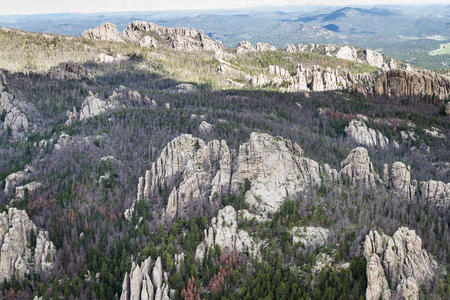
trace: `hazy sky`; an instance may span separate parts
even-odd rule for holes
[[[131,11],[173,10],[192,9],[219,9],[240,8],[262,6],[304,5],[332,5],[365,4],[382,4],[431,3],[445,3],[449,4],[450,0],[343,0],[339,1],[333,0],[224,0],[220,1],[216,0],[0,0],[0,15],[11,14],[29,14],[46,13],[69,12],[108,12]]]

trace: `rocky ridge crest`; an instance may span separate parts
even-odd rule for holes
[[[122,35],[118,31],[116,26],[110,23],[103,24],[96,28],[85,31],[82,35],[83,38],[98,40],[114,41],[117,42],[130,41],[135,43],[142,47],[150,47],[157,48],[161,45],[165,45],[175,50],[196,51],[204,50],[207,51],[216,51],[222,49],[224,45],[219,41],[213,41],[202,31],[191,30],[187,28],[166,28],[153,23],[142,21],[132,21],[124,31]]]

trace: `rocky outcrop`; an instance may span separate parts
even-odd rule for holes
[[[181,83],[167,90],[170,91],[168,92],[175,94],[194,94],[198,92],[198,88],[194,85],[189,83]]]
[[[378,176],[375,174],[374,169],[369,157],[368,153],[366,149],[362,147],[357,147],[351,151],[347,158],[341,163],[341,174],[344,180],[344,181],[349,180],[354,183],[363,184],[369,187],[374,186],[379,180]]]
[[[328,238],[329,230],[321,227],[314,227],[308,226],[306,227],[293,227],[291,230],[292,239],[292,243],[295,244],[301,243],[302,247],[306,249],[314,251],[316,249],[321,247],[327,243]]]
[[[127,58],[120,53],[118,53],[113,56],[104,53],[100,53],[98,56],[97,61],[101,63],[112,63],[124,60]]]
[[[224,48],[220,41],[213,41],[202,31],[191,30],[187,28],[168,28],[157,25],[156,24],[143,21],[133,21],[126,29],[123,34],[124,39],[134,42],[146,47],[159,47],[160,44],[167,44],[167,46],[176,50],[195,51],[203,50],[210,51],[216,51]]]
[[[122,286],[122,292],[119,300],[168,300],[170,291],[167,272],[163,272],[162,264],[159,256],[154,264],[150,256],[139,265],[134,262],[132,263],[132,267],[130,273],[126,272]]]
[[[258,75],[260,76],[255,77],[251,77],[249,81],[249,86],[253,88],[258,87],[263,87],[267,85],[271,84],[271,82],[268,78],[268,77],[262,74]]]
[[[83,32],[82,35],[83,38],[94,40],[101,40],[108,41],[121,42],[122,38],[116,26],[116,25],[109,23],[105,23],[93,29],[89,29]]]
[[[30,116],[36,115],[37,113],[33,107],[26,103],[22,101],[17,100],[10,94],[6,92],[2,92],[0,98],[0,130],[4,132],[2,134],[9,136],[13,139],[19,139],[24,138],[26,133],[31,130],[35,130],[38,126],[31,120]]]
[[[423,70],[419,71],[392,70],[381,74],[377,78],[374,87],[374,94],[380,96],[385,96],[391,98],[421,98],[428,97],[437,104],[450,97],[450,77],[432,72]]]
[[[80,80],[84,78],[91,79],[93,78],[92,74],[87,71],[82,65],[68,62],[63,62],[57,66],[50,68],[48,74],[49,78],[59,80],[64,80],[73,79]]]
[[[16,187],[15,194],[16,198],[21,199],[25,198],[25,194],[26,192],[28,196],[34,196],[37,192],[42,186],[42,184],[38,182],[34,181],[22,186]]]
[[[277,49],[276,47],[267,43],[259,42],[254,47],[251,42],[247,41],[242,41],[237,44],[236,49],[235,49],[237,54],[239,54],[251,52],[259,52],[272,51],[276,51]]]
[[[392,59],[389,63],[385,63],[383,55],[381,53],[368,49],[363,50],[365,51],[359,51],[358,48],[353,47],[345,45],[344,46],[340,45],[329,44],[325,45],[317,44],[300,44],[296,45],[288,44],[285,49],[285,51],[290,53],[303,52],[313,53],[325,55],[332,57],[363,63],[373,66],[385,71],[397,68],[396,62]]]
[[[255,47],[256,51],[260,52],[271,51],[276,51],[277,49],[276,47],[270,44],[261,42],[258,42]]]
[[[304,67],[303,65],[299,64],[296,69],[296,74],[290,78],[290,84],[286,91],[292,92],[305,91],[318,91],[316,92],[335,90],[343,90],[349,88],[353,83],[353,78],[351,74],[347,72],[329,68],[325,68],[315,65],[311,68]]]
[[[257,256],[258,254],[260,245],[254,242],[247,232],[238,228],[237,221],[237,213],[232,206],[227,206],[218,211],[217,218],[215,216],[211,221],[211,226],[204,232],[205,238],[198,246],[195,253],[195,259],[202,262],[209,248],[210,250],[214,245],[218,245],[223,252],[237,251],[238,252],[245,252],[253,256]]]
[[[214,130],[214,125],[211,124],[207,122],[203,121],[202,121],[199,126],[199,132],[206,135],[211,134]]]
[[[13,191],[15,187],[30,176],[33,169],[31,166],[27,165],[23,170],[13,173],[9,174],[5,179],[5,183],[4,190],[5,194],[7,194]]]
[[[355,48],[347,46],[342,46],[344,47],[339,48],[336,53],[335,56],[337,58],[354,61],[356,61],[358,60],[357,51]]]
[[[367,65],[374,66],[378,68],[382,68],[384,63],[384,61],[383,56],[379,53],[375,51],[373,51],[369,49],[365,49],[364,53],[365,53]]]
[[[417,187],[417,181],[411,180],[410,167],[401,162],[394,162],[391,168],[390,180],[390,184],[395,193],[401,197],[409,200],[413,200]]]
[[[70,110],[66,111],[66,120],[65,125],[68,126],[72,125],[73,123],[79,119],[79,115],[75,106],[74,106],[71,112]]]
[[[166,218],[195,216],[214,213],[220,206],[218,196],[231,193],[242,194],[250,209],[241,211],[248,219],[265,220],[280,207],[285,200],[321,184],[323,180],[327,182],[363,183],[370,188],[381,180],[375,174],[366,149],[361,147],[354,149],[343,163],[341,172],[331,168],[326,164],[322,165],[304,156],[303,151],[297,144],[280,137],[275,137],[268,134],[252,132],[249,141],[241,145],[238,152],[232,155],[225,141],[212,140],[208,143],[185,133],[171,141],[162,151],[159,157],[138,181],[137,196],[131,207],[124,212],[127,219],[131,219],[136,201],[148,201],[152,203],[163,203],[167,198],[167,205],[164,210]]]
[[[213,199],[214,194],[226,193],[229,186],[231,175],[231,155],[227,144],[224,140],[220,141],[216,140],[206,143],[202,140],[187,134],[183,134],[170,142],[163,150],[159,158],[152,164],[151,169],[147,170],[138,187],[138,199],[148,200],[152,198],[168,197],[168,202],[165,212],[167,218],[196,216],[207,213],[217,205]],[[133,211],[133,207],[125,213],[130,217]]]
[[[418,287],[432,280],[438,269],[437,263],[431,255],[426,250],[422,249],[422,242],[419,236],[417,236],[414,230],[410,230],[405,227],[401,227],[390,237],[382,233],[381,234],[376,231],[371,231],[366,237],[364,245],[364,253],[367,263],[366,269],[368,282],[366,293],[366,299],[370,300],[379,298],[388,299],[418,299]]]
[[[149,36],[145,36],[139,41],[139,45],[140,47],[149,48],[158,48],[158,43],[156,39]]]
[[[438,206],[445,207],[449,207],[450,203],[450,183],[445,184],[444,182],[431,180],[420,183],[420,189],[421,199],[428,203],[434,204]]]
[[[237,54],[241,54],[251,52],[255,52],[256,50],[252,44],[248,41],[242,41],[238,43],[236,47],[236,52]]]
[[[38,229],[35,225],[29,218],[25,211],[12,208],[0,214],[0,279],[3,283],[4,279],[9,280],[14,276],[17,278],[24,278],[25,275],[31,272],[43,275],[48,274],[52,269],[54,264],[56,249],[53,244],[49,239],[48,232]]]
[[[372,128],[368,128],[366,124],[362,120],[354,120],[350,121],[349,125],[345,128],[345,132],[348,138],[349,138],[356,143],[367,147],[374,148],[378,148],[384,150],[388,149],[392,142],[379,131]]]
[[[79,117],[79,120],[84,120],[103,113],[107,111],[118,107],[118,102],[114,100],[109,99],[105,100],[100,99],[89,90],[89,95],[85,99],[82,104]]]
[[[239,186],[244,184],[245,180],[249,180],[251,184],[249,189],[244,196],[246,201],[250,206],[254,206],[258,214],[263,215],[277,211],[286,198],[292,197],[312,186],[320,184],[320,172],[318,163],[303,156],[303,151],[299,145],[283,138],[279,137],[274,137],[268,134],[258,133],[251,134],[248,142],[241,145],[239,151],[236,170],[233,171],[232,188],[236,191]]]

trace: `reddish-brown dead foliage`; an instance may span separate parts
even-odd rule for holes
[[[220,259],[221,266],[219,272],[212,277],[208,285],[209,289],[213,293],[217,292],[221,290],[225,284],[227,275],[231,273],[242,263],[242,259],[239,253],[235,251],[230,252],[221,254]]]
[[[195,282],[195,280],[193,277],[188,279],[188,284],[181,292],[181,298],[185,300],[200,300],[200,293],[198,293]]]

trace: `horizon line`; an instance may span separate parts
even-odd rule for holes
[[[295,5],[273,6],[253,6],[237,8],[227,8],[223,9],[219,8],[209,8],[177,9],[155,10],[142,10],[120,11],[104,11],[82,12],[70,12],[66,11],[60,12],[42,12],[38,13],[10,14],[0,14],[0,17],[7,16],[27,16],[48,15],[71,14],[83,15],[96,14],[113,14],[136,13],[143,13],[150,12],[154,13],[161,12],[178,12],[187,11],[192,12],[199,11],[223,11],[246,10],[256,9],[285,8],[317,7],[327,8],[326,7],[332,8],[335,7],[371,7],[375,8],[381,6],[390,7],[413,6],[450,6],[450,3],[436,2],[424,2],[422,3],[410,3],[388,4],[384,3],[378,4],[366,4],[344,5],[312,5],[308,4],[302,5]]]

